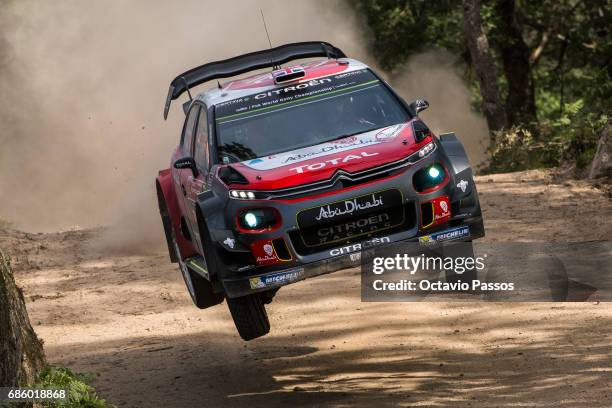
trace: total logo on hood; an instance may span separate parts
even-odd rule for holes
[[[321,169],[329,165],[337,165],[341,163],[346,163],[352,160],[360,160],[367,157],[374,156],[378,155],[378,152],[369,153],[365,152],[360,153],[347,155],[330,159],[320,162],[294,167],[289,169],[290,171],[294,171],[299,174],[303,173],[306,171],[312,171]]]

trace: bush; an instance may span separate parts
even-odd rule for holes
[[[42,402],[42,407],[63,408],[113,408],[114,406],[99,398],[96,394],[95,390],[90,385],[94,378],[93,375],[79,373],[75,373],[66,368],[48,367],[41,372],[38,383],[33,387],[42,388],[47,388],[68,389],[68,399],[64,402]]]
[[[609,116],[605,113],[584,111],[584,101],[580,99],[567,105],[562,116],[555,120],[543,120],[540,124],[537,138],[528,130],[517,128],[496,132],[494,146],[491,150],[491,158],[489,166],[484,169],[483,173],[517,171],[535,168],[560,166],[565,163],[571,163],[580,172],[591,163],[596,150],[599,135],[609,120]]]
[[[490,153],[491,159],[488,166],[481,171],[485,174],[491,173],[519,171],[528,169],[546,167],[552,167],[558,165],[558,159],[561,154],[562,146],[558,143],[554,143],[550,142],[546,143],[538,142],[529,130],[518,128],[512,128],[512,129],[496,132],[495,137],[496,142]]]

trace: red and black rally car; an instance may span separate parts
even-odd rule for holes
[[[186,116],[179,145],[172,155],[170,168],[159,171],[156,183],[160,210],[172,262],[178,262],[191,297],[197,306],[204,309],[226,300],[241,338],[247,340],[262,336],[270,330],[265,306],[280,287],[303,279],[358,264],[360,250],[402,241],[470,241],[484,235],[482,216],[471,169],[463,147],[454,134],[435,136],[417,114],[429,105],[422,99],[407,104],[383,79],[361,62],[347,58],[341,50],[326,42],[306,42],[289,44],[200,66],[178,76],[171,82],[164,112],[166,118],[171,102],[187,91],[190,100],[183,105]],[[267,67],[273,70],[221,84],[192,98],[189,88],[215,79],[231,77]],[[297,60],[308,61],[284,67],[280,65]]]

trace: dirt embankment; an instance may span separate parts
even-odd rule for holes
[[[270,335],[246,344],[238,338],[225,305],[202,311],[192,306],[176,266],[169,263],[166,253],[151,255],[114,255],[95,250],[99,229],[48,234],[0,233],[0,245],[12,256],[19,284],[24,288],[31,319],[44,344],[50,362],[97,374],[99,394],[122,407],[263,406],[489,406],[508,407],[522,404],[544,407],[611,407],[612,306],[605,303],[360,303],[358,270],[347,270],[282,288],[269,310],[272,326]],[[488,241],[532,240],[565,241],[611,240],[612,203],[605,195],[582,182],[555,182],[549,172],[531,172],[479,177],[477,181],[485,216]]]

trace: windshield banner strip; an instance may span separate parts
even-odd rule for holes
[[[284,110],[306,105],[334,98],[339,96],[348,95],[360,92],[376,87],[376,84],[356,89],[350,89],[346,88],[341,91],[347,91],[337,94],[334,92],[325,93],[318,95],[314,100],[312,97],[302,98],[289,104],[281,104],[274,106],[275,110],[268,110],[260,112],[253,111],[248,113],[251,115],[222,120],[224,121],[217,123],[224,124],[251,118],[266,114],[272,112],[279,112]]]
[[[279,106],[286,106],[301,100],[314,99],[321,95],[328,95],[372,85],[381,82],[369,70],[363,69],[329,76],[315,78],[295,84],[291,84],[281,88],[273,88],[254,94],[221,103],[216,105],[218,123],[231,118],[241,117],[250,113],[271,110]]]
[[[342,94],[343,92],[350,91],[363,87],[374,84],[379,82],[379,80],[374,80],[368,82],[344,88],[331,91],[325,92],[311,96],[303,97],[296,96],[297,100],[287,101],[289,102],[280,103],[265,107],[255,109],[245,112],[219,117],[215,120],[219,123],[222,123],[228,121],[228,119],[231,119],[247,115],[264,111],[274,110],[278,108],[317,98],[330,95],[339,93]]]

